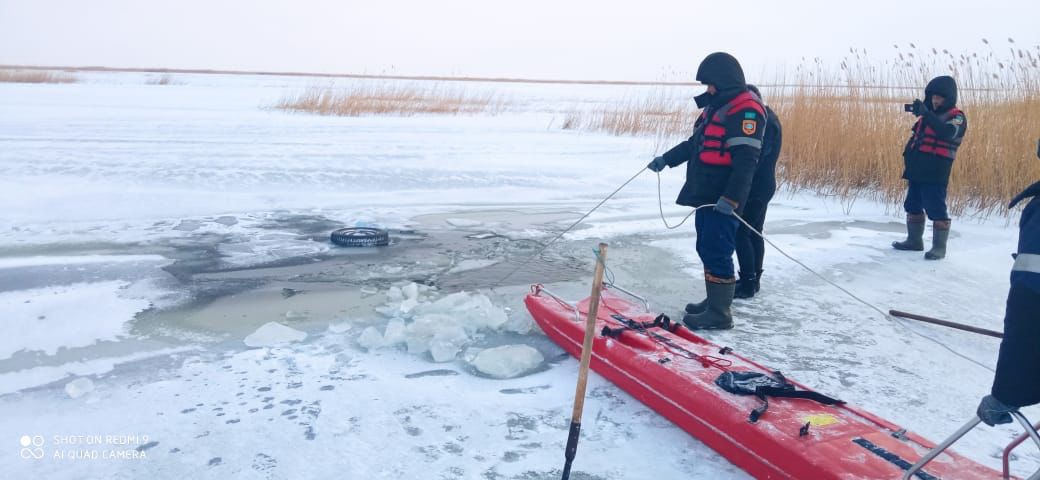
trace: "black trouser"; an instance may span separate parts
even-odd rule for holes
[[[1017,282],[1012,284],[1009,292],[1004,323],[1004,337],[1001,342],[995,377],[991,392],[996,398],[1007,404],[1014,406],[1024,406],[1040,403],[1040,293]]]
[[[741,223],[736,239],[736,251],[740,272],[745,276],[756,275],[763,270],[765,243],[762,237],[749,230],[747,226]],[[756,230],[762,232],[769,200],[771,196],[764,198],[749,198],[743,210],[742,218]]]

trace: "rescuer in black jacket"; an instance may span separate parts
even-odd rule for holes
[[[925,101],[915,100],[910,109],[914,115],[919,117],[912,130],[912,135],[904,149],[905,170],[902,177],[908,181],[908,189],[904,207],[907,214],[907,240],[891,244],[898,250],[922,251],[925,216],[933,221],[933,236],[932,249],[925,254],[926,259],[937,260],[945,257],[951,221],[947,212],[946,199],[949,178],[958,148],[967,130],[966,115],[956,107],[957,97],[957,84],[951,76],[939,76],[930,81],[925,90]]]
[[[762,233],[768,205],[776,190],[776,164],[782,145],[782,125],[776,113],[763,102],[766,110],[766,122],[761,155],[756,167],[747,201],[744,207],[742,216],[755,231]],[[736,241],[736,251],[739,267],[739,279],[734,293],[734,298],[752,298],[760,289],[760,282],[763,271],[765,244],[763,238],[742,223],[738,230]],[[755,85],[748,85],[749,90],[762,99],[761,94]]]
[[[1011,285],[1008,296],[1004,324],[1004,335],[1000,346],[997,367],[990,395],[984,397],[977,410],[978,416],[989,425],[1012,422],[1009,412],[1021,407],[1040,403],[1040,199],[1040,182],[1036,182],[1013,199],[1008,208],[1012,208],[1022,200],[1031,199],[1021,214],[1018,248],[1011,274]],[[1040,159],[1040,141],[1037,154]]]
[[[738,222],[733,213],[741,210],[747,197],[760,153],[766,120],[764,107],[755,95],[748,91],[743,72],[737,60],[729,54],[719,52],[708,55],[700,64],[695,78],[709,89],[695,98],[698,107],[703,109],[691,137],[654,160],[646,167],[656,172],[687,162],[686,181],[677,198],[677,204],[694,207],[715,205],[697,210],[695,218],[696,248],[703,265],[707,298],[700,303],[687,305],[684,323],[692,329],[727,329],[733,326],[731,310],[736,278],[732,259]]]

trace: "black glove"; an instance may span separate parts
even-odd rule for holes
[[[663,156],[657,156],[645,167],[652,171],[656,172],[660,172],[668,165]]]
[[[1001,424],[1012,423],[1012,418],[1009,412],[1017,411],[1017,408],[1005,404],[992,395],[987,395],[981,401],[977,409],[977,415],[983,422],[990,426]]]
[[[924,114],[928,111],[924,102],[919,99],[915,99],[913,103],[912,112],[914,116],[920,116]]]

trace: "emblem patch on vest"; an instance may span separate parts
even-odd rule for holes
[[[742,130],[745,135],[752,135],[756,132],[757,128],[757,122],[754,120],[742,120]]]

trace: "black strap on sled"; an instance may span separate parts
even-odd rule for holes
[[[707,355],[699,355],[685,348],[669,338],[656,332],[654,328],[660,328],[672,333],[676,332],[681,323],[673,321],[665,314],[661,314],[651,322],[639,322],[615,312],[611,318],[623,326],[618,328],[604,327],[601,332],[602,336],[616,338],[626,331],[634,331],[645,336],[654,342],[662,346],[671,354],[699,362],[704,368],[713,367],[725,370],[733,364],[730,360]],[[671,361],[668,359],[662,359],[661,363]]]
[[[635,320],[624,317],[618,314],[615,314],[611,317],[620,322],[625,326],[617,328],[603,327],[601,335],[606,337],[617,338],[625,331],[629,330],[642,331],[652,328],[662,328],[673,333],[678,323],[671,322],[670,318],[665,314],[661,314],[651,322],[636,322]]]
[[[840,405],[846,402],[812,391],[796,390],[796,387],[788,382],[781,372],[777,371],[772,372],[772,376],[768,376],[762,373],[745,371],[727,371],[716,378],[715,383],[728,392],[743,395],[754,395],[762,401],[761,405],[753,410],[749,415],[749,423],[756,423],[767,410],[769,397],[808,399],[826,405]]]

